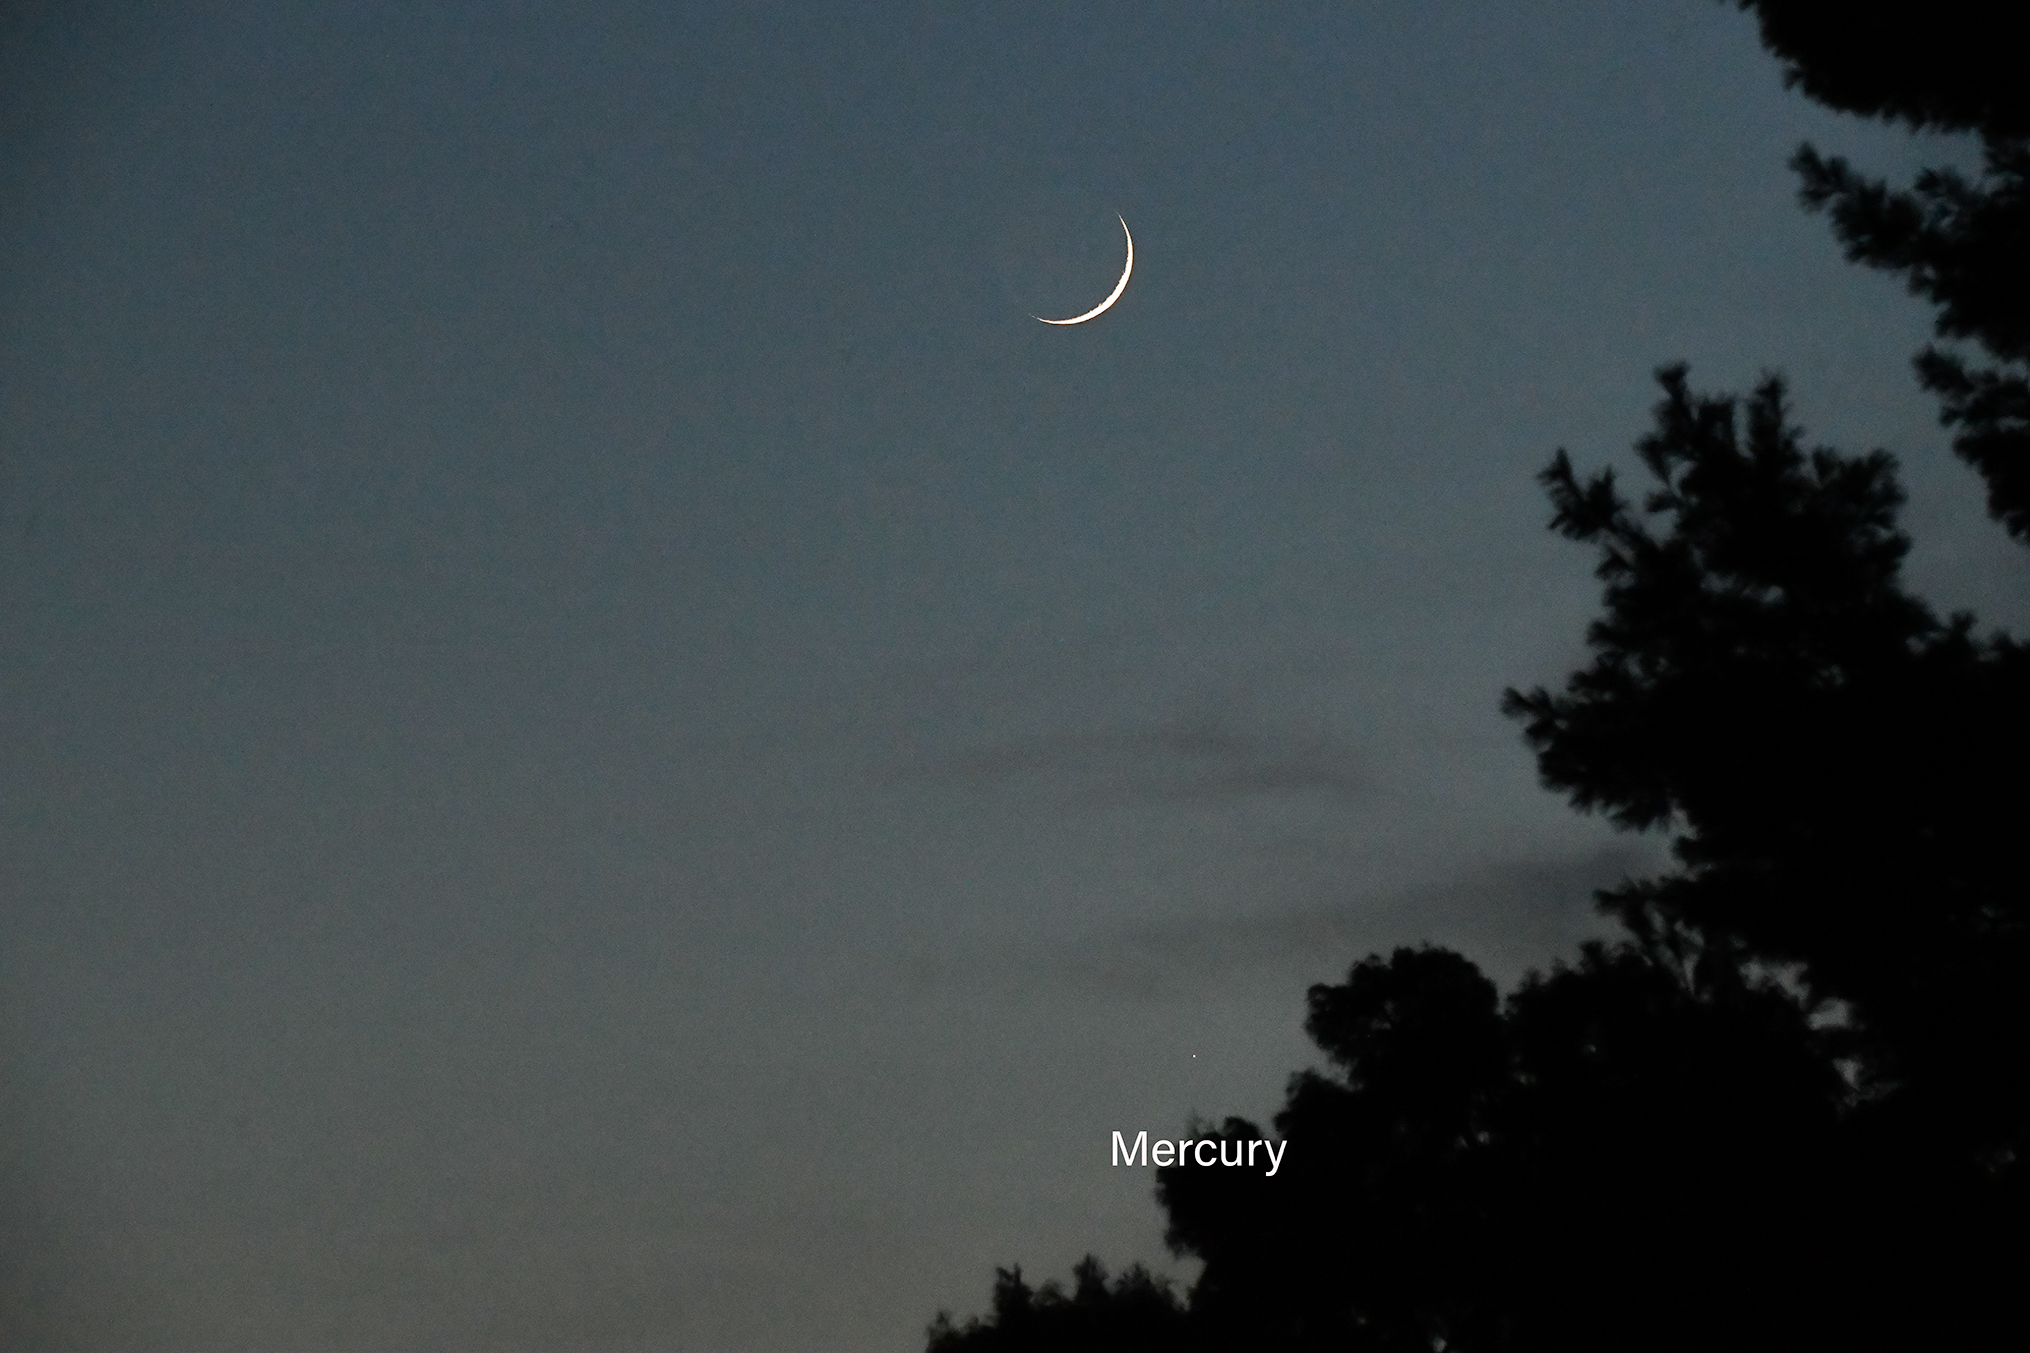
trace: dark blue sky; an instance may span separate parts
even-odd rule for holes
[[[1593,932],[1588,890],[1662,858],[1544,794],[1499,695],[1574,667],[1596,592],[1586,552],[1553,539],[1533,475],[1562,444],[1584,465],[1631,460],[1664,362],[1688,359],[1701,389],[1741,389],[1778,367],[1814,440],[1896,451],[1911,491],[1912,577],[1933,602],[2022,627],[2030,585],[1908,372],[1930,316],[1885,279],[1849,268],[1783,166],[1802,138],[1893,175],[1961,149],[1833,117],[1784,91],[1747,18],[1703,0],[1486,4],[269,4],[39,4],[0,24],[0,1106],[0,1222],[24,1237],[1,1280],[23,1349],[909,1349],[937,1307],[979,1308],[996,1265],[1164,1259],[1148,1173],[1107,1166],[1110,1131],[1180,1132],[1190,1114],[1266,1116],[1301,1063],[1303,991],[1373,949],[1428,939],[1458,945],[1506,983]],[[1088,309],[1120,268],[1118,212],[1136,233],[1135,279],[1111,313],[1068,330],[1029,317]]]

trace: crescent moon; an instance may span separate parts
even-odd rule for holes
[[[1069,319],[1049,319],[1039,316],[1033,316],[1044,323],[1058,326],[1079,324],[1091,320],[1111,308],[1124,292],[1132,272],[1134,257],[1133,242],[1123,217],[1117,216],[1121,223],[1127,243],[1126,263],[1124,270],[1112,291],[1099,305],[1084,314]]]

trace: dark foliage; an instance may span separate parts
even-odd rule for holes
[[[1048,1349],[1071,1353],[1171,1353],[1188,1346],[1184,1307],[1166,1285],[1137,1264],[1109,1284],[1104,1267],[1090,1255],[1074,1268],[1074,1287],[1069,1296],[1054,1282],[1033,1290],[1024,1282],[1019,1268],[997,1271],[990,1320],[972,1319],[958,1327],[942,1312],[928,1331],[928,1353],[1004,1353]]]
[[[1158,1172],[1173,1247],[1206,1263],[1191,1304],[1195,1348],[1226,1350],[1787,1350],[1898,1346],[2008,1347],[2016,1325],[2011,1276],[2025,1260],[2020,1190],[1910,1151],[1864,1111],[1836,1066],[1837,1032],[1814,1027],[1805,1002],[1772,978],[1751,979],[1737,962],[1680,962],[1648,945],[1591,945],[1575,964],[1532,979],[1497,1009],[1485,978],[1455,953],[1405,949],[1356,964],[1343,986],[1313,988],[1312,1008],[1337,1011],[1328,1051],[1345,1075],[1299,1074],[1275,1123],[1288,1143],[1284,1178],[1178,1166]],[[1362,1067],[1425,1064],[1413,1078],[1365,1077]],[[1254,1135],[1253,1126],[1233,1120],[1224,1136]]]
[[[1595,660],[1560,692],[1508,693],[1551,785],[1630,828],[1673,828],[1680,868],[1600,895],[1631,936],[1529,980],[1504,1002],[1474,964],[1443,949],[1403,949],[1356,964],[1343,984],[1312,988],[1306,1027],[1333,1069],[1297,1074],[1274,1124],[1288,1145],[1279,1173],[1181,1165],[1157,1171],[1171,1248],[1204,1263],[1186,1310],[1081,1270],[1078,1296],[1036,1295],[1004,1273],[991,1321],[935,1328],[933,1352],[1142,1347],[1137,1338],[1198,1350],[1785,1350],[1896,1346],[2009,1347],[2019,1331],[2014,1288],[2030,1264],[2026,1203],[2026,895],[2013,870],[2030,733],[2030,665],[2008,640],[1975,641],[1968,618],[1942,621],[1900,587],[1899,491],[1889,457],[1804,449],[1773,378],[1745,402],[1696,396],[1673,367],[1640,457],[1657,484],[1637,508],[1606,473],[1582,479],[1562,451],[1544,475],[1560,532],[1598,548],[1606,602],[1589,635]],[[1193,1135],[1248,1142],[1262,1130],[1234,1117]]]
[[[2024,80],[2021,59],[2021,6],[1983,0],[1735,0],[1740,9],[1757,12],[1763,44],[1784,62],[1784,82],[1836,110],[1899,120],[1919,129],[1984,130],[2000,135],[2030,135],[2030,83]]]
[[[1487,1200],[1475,1185],[1491,1096],[1500,1082],[1505,1056],[1496,989],[1466,959],[1442,950],[1404,950],[1357,965],[1345,986],[1312,988],[1307,1029],[1345,1074],[1343,1081],[1308,1072],[1295,1077],[1276,1126],[1290,1144],[1279,1174],[1175,1167],[1158,1171],[1158,1195],[1170,1217],[1167,1238],[1174,1249],[1206,1261],[1193,1295],[1193,1309],[1215,1346],[1309,1347],[1410,1347],[1466,1300],[1487,1265]],[[1262,1136],[1255,1125],[1233,1118],[1220,1135],[1231,1141]]]
[[[1591,947],[1578,965],[1529,982],[1501,1009],[1486,978],[1449,951],[1405,949],[1355,965],[1345,985],[1312,989],[1312,1009],[1337,1013],[1330,1052],[1346,1076],[1298,1075],[1276,1124],[1288,1142],[1287,1181],[1177,1167],[1158,1172],[1173,1245],[1206,1261],[1192,1311],[1210,1347],[1280,1349],[1574,1349],[1775,1346],[1792,1343],[1821,1292],[1803,1284],[1772,1291],[1771,1274],[1816,1264],[1841,1084],[1795,1000],[1775,986],[1730,982],[1699,992],[1634,948]],[[1414,1064],[1415,1075],[1367,1077],[1362,1068]]]
[[[1910,191],[1895,191],[1806,145],[1794,159],[1807,207],[1828,212],[1850,259],[1904,276],[1911,290],[1938,306],[1937,331],[1942,338],[1975,340],[2001,365],[1971,370],[1962,356],[1931,346],[1916,359],[1921,382],[1942,397],[1941,421],[1957,430],[1954,447],[1988,482],[1990,511],[2018,538],[2030,539],[2030,84],[2022,60],[2023,6],[1962,1],[1919,5],[1903,0],[1835,4],[1830,0],[1738,0],[1742,8],[1758,11],[1764,43],[1786,62],[1785,81],[1835,109],[1901,120],[1915,127],[1977,132],[1983,140],[1985,171],[1976,181],[1949,169],[1925,170]]]
[[[1986,150],[1986,173],[1974,182],[1951,170],[1928,170],[1919,176],[1912,192],[1893,192],[1882,182],[1861,177],[1842,158],[1823,158],[1808,145],[1794,157],[1807,207],[1828,211],[1850,259],[1906,276],[1909,288],[1938,306],[1937,331],[1942,337],[1975,340],[2003,365],[1971,370],[1963,358],[1934,345],[1916,359],[1920,380],[1942,398],[1941,420],[1957,430],[1955,450],[1978,469],[1988,483],[1990,511],[2018,538],[2030,538],[2030,270],[2030,142],[1991,143]]]
[[[1898,585],[1897,569],[1907,543],[1892,527],[1898,495],[1888,457],[1805,453],[1785,421],[1780,382],[1767,381],[1747,404],[1744,435],[1734,400],[1693,397],[1676,367],[1664,372],[1657,431],[1638,447],[1659,485],[1637,514],[1607,472],[1582,482],[1562,452],[1544,476],[1562,533],[1600,548],[1605,613],[1588,631],[1596,659],[1558,694],[1508,692],[1506,710],[1524,720],[1546,784],[1629,827],[1676,826],[1682,872],[1604,896],[1637,936],[1686,931],[1710,951],[1796,966],[1814,998],[1846,1002],[1855,1016],[1850,1049],[1862,1058],[1872,1091],[1916,1096],[1933,1126],[1971,1153],[2020,1153],[2025,1146],[2030,1032],[2020,994],[2030,982],[2030,892],[2021,883],[2018,829],[2030,802],[2019,768],[2030,758],[2030,655],[2004,638],[1977,644],[1965,616],[1943,624]]]
[[[1604,611],[1587,633],[1594,659],[1559,691],[1507,692],[1548,785],[1626,828],[1672,830],[1677,869],[1600,894],[1630,937],[1528,980],[1504,1002],[1470,961],[1429,947],[1367,958],[1339,985],[1312,988],[1307,1028],[1334,1070],[1295,1075],[1274,1125],[1289,1145],[1279,1174],[1179,1165],[1157,1173],[1172,1249],[1205,1265],[1185,1308],[1143,1279],[1110,1286],[1088,1260],[1072,1298],[1001,1273],[991,1321],[933,1327],[932,1352],[1154,1347],[1239,1353],[1927,1348],[1998,1350],[2022,1346],[2022,1274],[2030,1271],[2030,907],[2019,845],[2030,810],[2030,651],[2004,637],[1977,639],[1970,616],[1939,617],[1903,589],[1893,462],[1803,446],[1773,377],[1745,400],[1697,396],[1675,366],[1640,456],[1656,486],[1634,505],[1607,471],[1582,479],[1562,450],[1543,476],[1561,533],[1599,549]],[[2030,97],[2012,5],[1743,0],[1792,84],[1832,108],[1982,137],[1985,174],[1930,171],[1901,193],[1805,146],[1795,159],[1807,207],[1828,212],[1851,259],[1900,274],[1936,308],[1939,337],[1979,344],[1998,367],[1928,348],[1917,365],[2010,533],[2030,541]],[[1215,1135],[1250,1141],[1262,1130],[1230,1117]]]

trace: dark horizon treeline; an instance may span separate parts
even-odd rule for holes
[[[1682,366],[1664,368],[1655,428],[1636,448],[1655,484],[1632,504],[1607,472],[1582,478],[1562,450],[1543,476],[1559,532],[1598,550],[1604,609],[1587,633],[1593,660],[1559,691],[1507,692],[1547,785],[1625,828],[1672,830],[1676,869],[1598,895],[1626,936],[1531,977],[1505,999],[1467,958],[1427,946],[1355,963],[1345,983],[1311,989],[1306,1027],[1333,1069],[1295,1075],[1274,1126],[1293,1145],[1279,1175],[1173,1166],[1157,1172],[1169,1246],[1205,1266],[1183,1297],[1138,1267],[1114,1280],[1088,1258],[1068,1291],[1001,1271],[988,1317],[931,1326],[929,1353],[1132,1350],[1663,1350],[2020,1346],[2030,1249],[2030,884],[2022,865],[2030,755],[2030,650],[1960,614],[1942,619],[1901,587],[1900,491],[1889,456],[1804,448],[1774,376],[1743,400],[1695,394]],[[1995,365],[1931,347],[1915,363],[2007,531],[2030,544],[2030,102],[1997,6],[1736,0],[1755,12],[1789,83],[1835,109],[1980,136],[1987,170],[1978,182],[1935,170],[1898,192],[1804,146],[1795,159],[1806,207],[1827,212],[1851,259],[1896,272],[1936,306],[1939,337],[1974,342]],[[1260,1128],[1230,1117],[1217,1135],[1253,1140]]]

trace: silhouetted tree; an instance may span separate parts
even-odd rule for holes
[[[1764,45],[1785,62],[1784,82],[1835,110],[1899,120],[1917,128],[1953,131],[1979,130],[2003,137],[2030,134],[2030,90],[2022,76],[2020,33],[2015,7],[1986,0],[1735,0],[1739,8],[1756,12]]]
[[[2018,842],[2029,799],[2020,770],[2030,752],[2030,655],[2006,637],[1975,641],[1970,616],[1942,622],[1902,589],[1896,573],[1908,543],[1893,527],[1899,496],[1889,458],[1804,450],[1785,418],[1781,382],[1767,380],[1747,403],[1692,395],[1680,367],[1665,370],[1657,431],[1638,447],[1658,486],[1636,511],[1606,472],[1581,481],[1562,451],[1545,474],[1561,532],[1599,547],[1606,605],[1587,635],[1596,657],[1560,694],[1508,692],[1507,710],[1525,720],[1546,783],[1625,826],[1673,828],[1679,871],[1600,895],[1652,955],[1709,983],[1756,969],[1793,971],[1814,1013],[1847,1016],[1828,1032],[1827,1049],[1848,1059],[1857,1090],[1831,1151],[1842,1185],[1818,1210],[1843,1221],[1821,1253],[1838,1257],[1833,1288],[1848,1295],[1807,1322],[1821,1333],[1855,1309],[1919,1342],[2001,1347],[2013,1322],[2008,1274],[2028,1265],[2025,1154],[2030,1134],[2030,892],[2021,881]]]
[[[2030,536],[2030,300],[2030,145],[2020,140],[1987,145],[1984,175],[1973,181],[1950,169],[1926,170],[1910,192],[1891,192],[1882,181],[1865,179],[1839,157],[1825,158],[1806,145],[1792,161],[1804,180],[1802,198],[1811,208],[1828,210],[1850,259],[1906,276],[1910,289],[1938,306],[1936,330],[1942,337],[1977,340],[2001,365],[1974,369],[1961,356],[1933,345],[1922,350],[1916,362],[1922,384],[1942,396],[1942,421],[1959,430],[1954,449],[1980,471],[1988,483],[1990,511],[2019,539]]]
[[[1064,1353],[1177,1353],[1188,1346],[1184,1307],[1167,1285],[1136,1264],[1109,1284],[1104,1266],[1090,1255],[1074,1268],[1074,1290],[1068,1295],[1054,1282],[1032,1290],[1022,1278],[1020,1268],[997,1270],[990,1319],[974,1318],[956,1327],[948,1313],[941,1313],[928,1331],[928,1353],[1026,1353],[1030,1350],[1060,1350]]]
[[[1168,1243],[1207,1265],[1192,1295],[1194,1308],[1215,1346],[1425,1348],[1486,1269],[1487,1200],[1475,1185],[1490,1098],[1500,1084],[1504,1057],[1498,998],[1493,986],[1470,962],[1448,951],[1403,949],[1356,965],[1344,986],[1312,988],[1306,1028],[1344,1077],[1307,1072],[1294,1077],[1276,1126],[1290,1144],[1278,1174],[1176,1167],[1158,1171],[1158,1196],[1169,1214]],[[1253,1123],[1229,1118],[1219,1135],[1230,1141],[1262,1137]]]
[[[1773,981],[1750,981],[1729,964],[1679,965],[1634,945],[1586,947],[1578,965],[1530,979],[1509,1001],[1510,1078],[1492,1136],[1502,1188],[1502,1271],[1489,1285],[1498,1321],[1483,1322],[1473,1347],[1536,1350],[1806,1348],[1834,1343],[1854,1293],[1837,1281],[1828,1261],[1840,1247],[1835,1136],[1846,1088],[1800,1003]]]
[[[1275,1123],[1290,1145],[1279,1178],[1178,1166],[1158,1172],[1172,1246],[1206,1261],[1191,1310],[1206,1347],[1228,1349],[1525,1349],[1794,1347],[1832,1291],[1819,1269],[1836,1232],[1830,1214],[1833,1137],[1844,1087],[1797,1000],[1774,984],[1728,978],[1705,987],[1633,946],[1591,946],[1577,966],[1529,981],[1501,1007],[1491,984],[1463,957],[1441,950],[1402,950],[1355,965],[1344,985],[1312,988],[1310,1031],[1343,1075],[1299,1074]],[[1232,1121],[1225,1135],[1253,1134],[1252,1125]]]
[[[1990,510],[2019,538],[2030,538],[2030,78],[2024,70],[2021,7],[1968,0],[1920,5],[1907,0],[1835,3],[1831,0],[1737,0],[1741,8],[1758,11],[1764,43],[1786,62],[1785,81],[1835,109],[1905,122],[1915,128],[1978,132],[1983,144],[1984,173],[1974,181],[1951,169],[1926,170],[1905,193],[1858,174],[1842,158],[1824,158],[1807,143],[1794,157],[1807,207],[1828,211],[1850,259],[1905,276],[1911,290],[1937,305],[1940,337],[1976,340],[2000,365],[1975,370],[1954,353],[1930,346],[1916,359],[1921,381],[1942,397],[1942,421],[1958,430],[1954,446],[1987,480]]]
[[[1205,1264],[1186,1308],[1137,1270],[1113,1286],[1089,1259],[1071,1297],[1000,1272],[990,1319],[932,1326],[931,1353],[1057,1349],[1336,1350],[1696,1350],[2020,1347],[2022,1276],[2030,1267],[2030,895],[2017,859],[2030,806],[2030,653],[2006,637],[1976,638],[1971,616],[1940,618],[1901,586],[1900,493],[1889,456],[1804,449],[1773,377],[1745,400],[1695,395],[1674,366],[1639,456],[1657,484],[1636,506],[1607,471],[1582,480],[1562,450],[1543,476],[1561,533],[1599,548],[1604,613],[1587,631],[1594,658],[1561,691],[1507,692],[1548,785],[1626,828],[1673,831],[1677,869],[1599,895],[1630,937],[1530,978],[1504,1001],[1470,961],[1429,947],[1364,959],[1341,985],[1313,987],[1306,1027],[1332,1068],[1295,1075],[1274,1125],[1290,1145],[1276,1176],[1176,1165],[1157,1172],[1171,1248]],[[1937,307],[1939,337],[1977,342],[1998,365],[1980,370],[1933,346],[1916,363],[2010,533],[2030,540],[2030,97],[2013,8],[1965,0],[1735,0],[1755,13],[1789,83],[1832,108],[1982,138],[1982,177],[1932,169],[1899,193],[1803,146],[1795,158],[1808,208],[1828,211],[1851,259],[1896,272]],[[1261,1129],[1232,1117],[1196,1134],[1251,1141]]]
[[[1295,1075],[1274,1125],[1289,1145],[1278,1173],[1180,1165],[1157,1172],[1171,1248],[1204,1263],[1185,1314],[1155,1312],[1132,1335],[1091,1333],[1122,1300],[1097,1277],[1080,1281],[1083,1300],[1035,1296],[1005,1273],[990,1320],[934,1330],[934,1353],[1055,1348],[1074,1337],[1125,1341],[1159,1327],[1175,1347],[1205,1350],[1788,1350],[1896,1345],[2004,1348],[2018,1335],[2014,1289],[2030,1266],[2024,1200],[2026,896],[2012,874],[2024,790],[1981,772],[2018,766],[2030,744],[2025,658],[2007,639],[1976,641],[1966,616],[1942,621],[1900,587],[1899,492],[1889,457],[1803,449],[1773,378],[1745,402],[1698,396],[1673,367],[1640,457],[1657,484],[1637,508],[1607,473],[1582,480],[1562,451],[1544,475],[1559,531],[1599,548],[1606,602],[1589,635],[1595,659],[1559,692],[1508,693],[1550,784],[1626,827],[1675,830],[1677,870],[1600,894],[1631,937],[1528,980],[1505,1001],[1466,958],[1428,947],[1356,963],[1343,984],[1312,988],[1306,1027],[1331,1068]],[[1264,1135],[1246,1119],[1194,1132],[1241,1142]]]
[[[1773,378],[1748,401],[1744,430],[1734,400],[1691,395],[1681,367],[1661,373],[1667,396],[1639,453],[1659,484],[1639,513],[1618,494],[1611,471],[1582,482],[1562,451],[1543,477],[1556,507],[1555,528],[1600,548],[1606,612],[1588,631],[1596,659],[1558,694],[1508,692],[1506,710],[1524,719],[1546,784],[1629,828],[1674,826],[1682,871],[1602,897],[1638,937],[1676,938],[1708,955],[1794,965],[1815,1000],[1845,1002],[1854,1016],[1849,1042],[1875,1093],[1901,1104],[1936,1137],[1978,1158],[2008,1162],[2030,1145],[2030,1018],[2021,996],[2030,975],[2030,895],[2019,874],[2020,825],[2030,801],[2019,769],[2030,755],[2030,654],[2004,637],[1976,643],[1965,615],[1943,624],[1898,584],[1906,541],[1892,525],[1899,494],[1888,457],[1802,451]]]

